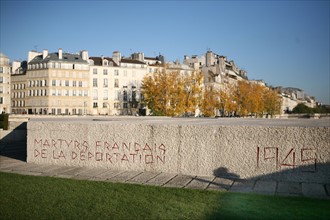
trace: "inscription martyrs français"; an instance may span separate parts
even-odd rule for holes
[[[161,164],[165,164],[165,160],[166,146],[161,143],[149,143],[127,142],[103,141],[97,141],[90,143],[85,140],[80,141],[78,140],[56,139],[34,139],[33,143],[34,147],[34,157],[43,160],[77,161],[100,162],[112,164],[118,163],[122,163]]]

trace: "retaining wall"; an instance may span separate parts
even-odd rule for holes
[[[148,120],[127,121],[123,120],[97,121],[40,121],[30,120],[28,124],[27,161],[40,164],[57,164],[75,166],[104,167],[115,169],[141,171],[150,171],[205,176],[211,175],[232,178],[241,178],[246,179],[253,178],[330,183],[330,126],[289,126],[279,123],[259,126],[258,122],[252,123],[224,123],[220,120],[210,120],[202,119],[196,120],[172,119],[162,121]]]

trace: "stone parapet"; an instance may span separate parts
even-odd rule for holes
[[[175,173],[187,175],[202,176],[211,176],[247,179],[269,179],[281,181],[302,181],[307,182],[330,183],[330,121],[295,119],[298,121],[259,119],[196,119],[154,118],[134,119],[120,118],[100,119],[70,120],[43,119],[37,120],[32,119],[28,122],[27,161],[40,164],[57,164],[84,167],[99,167],[123,170]]]

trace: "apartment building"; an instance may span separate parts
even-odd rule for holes
[[[90,110],[89,87],[89,77],[88,52],[84,50],[79,54],[64,53],[60,48],[57,53],[48,53],[48,49],[40,53],[31,50],[28,55],[27,67],[26,72],[19,70],[18,73],[13,73],[13,81],[12,85],[13,93],[12,97],[13,113],[43,114],[70,115],[78,115],[89,114]]]
[[[120,51],[114,51],[112,57],[89,57],[90,73],[90,80],[92,83],[91,93],[92,103],[92,107],[91,114],[96,115],[136,115],[142,107],[141,102],[141,90],[142,82],[149,69],[147,63],[150,65],[162,62],[156,58],[145,58],[143,53],[135,53],[130,56],[132,57],[126,58],[122,57]]]
[[[224,84],[234,84],[241,80],[247,80],[247,75],[246,71],[239,69],[236,65],[233,60],[229,61],[228,62],[227,57],[213,53],[212,51],[208,50],[205,54],[199,57],[196,54],[191,57],[185,54],[183,63],[195,69],[199,69],[203,72],[204,76],[204,83],[205,87],[210,86],[217,89],[222,89],[224,86]]]
[[[0,54],[0,113],[10,113],[11,111],[10,91],[11,73],[11,67],[9,62],[9,58],[5,55],[1,53]]]

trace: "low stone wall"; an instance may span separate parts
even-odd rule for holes
[[[99,121],[86,120],[82,121],[68,120],[56,121],[29,120],[28,125],[27,161],[42,164],[58,164],[74,166],[105,167],[114,169],[176,173],[204,176],[214,175],[229,178],[255,178],[294,181],[300,181],[330,183],[330,126],[308,126],[308,118],[306,126],[287,126],[288,121],[283,124],[278,122],[274,124],[263,121],[260,127],[258,120],[250,120],[254,123],[245,122],[241,124],[235,119],[235,123],[225,122],[221,119],[164,119],[155,120],[143,119],[129,121],[117,120]]]

